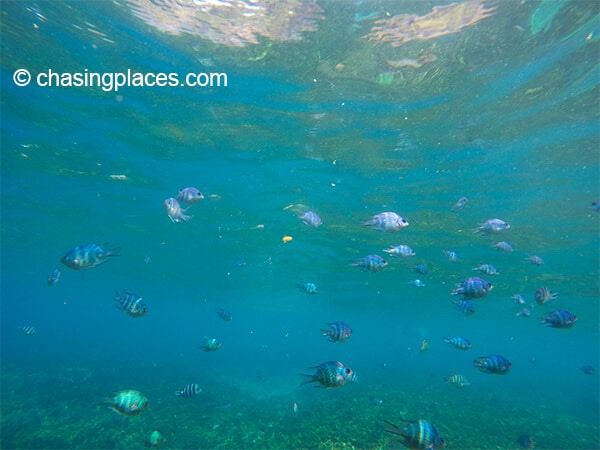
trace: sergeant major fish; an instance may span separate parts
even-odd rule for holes
[[[457,289],[455,289],[450,293],[453,295],[461,295],[465,298],[470,299],[480,298],[485,297],[488,293],[493,287],[492,284],[478,277],[471,277],[460,282]]]
[[[474,364],[481,372],[489,374],[500,374],[502,375],[508,373],[512,366],[512,363],[503,356],[496,354],[492,355],[478,358],[473,361]]]
[[[340,321],[333,323],[326,323],[331,327],[327,330],[321,329],[321,331],[323,336],[329,336],[329,342],[346,342],[350,337],[352,333],[351,327],[346,323],[342,321]]]
[[[141,297],[135,294],[124,291],[121,295],[117,290],[114,297],[113,297],[117,304],[116,303],[117,308],[129,316],[133,318],[138,318],[147,315],[148,311],[146,306]]]
[[[383,212],[373,216],[370,220],[363,222],[363,225],[369,226],[376,230],[381,231],[392,232],[396,232],[409,225],[408,221],[403,218],[394,212]]]
[[[121,256],[115,253],[117,249],[104,251],[102,248],[95,244],[88,244],[75,247],[62,257],[61,262],[65,265],[75,270],[94,267],[102,264],[106,262],[108,257],[117,256]]]
[[[204,199],[204,195],[196,188],[192,187],[187,187],[181,190],[180,190],[177,197],[177,201],[185,204],[192,205],[203,199]]]
[[[399,419],[409,424],[403,428],[385,420],[383,421],[391,427],[383,431],[402,437],[399,441],[406,447],[413,449],[423,449],[434,450],[439,449],[445,446],[446,442],[437,429],[433,424],[425,420],[408,420],[401,418]]]
[[[547,287],[543,286],[535,291],[534,297],[537,303],[541,305],[552,302],[557,299],[558,293],[551,293]]]
[[[465,197],[461,197],[453,206],[451,210],[454,212],[458,212],[465,208],[465,207],[468,203],[468,199]]]
[[[36,332],[36,330],[34,326],[28,325],[24,325],[17,328],[21,331],[26,335],[31,336],[29,335],[34,335]]]
[[[495,276],[499,274],[498,270],[492,265],[490,264],[483,264],[479,266],[472,269],[475,271],[478,271],[484,274],[492,276]]]
[[[313,295],[317,293],[317,287],[314,283],[310,282],[306,282],[298,284],[297,283],[296,287],[306,293],[309,294]]]
[[[412,248],[406,245],[396,245],[398,246],[393,246],[387,249],[384,249],[383,251],[394,256],[405,257],[415,256],[415,253]]]
[[[475,311],[475,310],[472,304],[469,300],[462,299],[460,300],[454,300],[453,303],[455,306],[457,310],[458,310],[466,316],[474,315]]]
[[[184,387],[180,390],[176,392],[175,391],[175,395],[179,397],[190,398],[195,396],[196,395],[201,393],[202,391],[201,387],[197,384],[195,382]]]
[[[148,408],[149,404],[148,400],[141,392],[134,390],[125,390],[117,393],[112,399],[110,403],[113,410],[120,414],[132,416],[132,415],[136,415]]]
[[[470,385],[470,384],[465,376],[459,374],[455,374],[448,377],[444,378],[444,382],[453,386],[457,388],[463,388]]]
[[[449,345],[457,349],[462,350],[467,350],[471,348],[471,343],[466,339],[460,336],[455,336],[448,338],[444,337],[444,342]]]
[[[306,224],[308,226],[316,228],[322,225],[322,220],[318,214],[316,212],[312,211],[308,211],[298,217],[304,222],[302,223]]]
[[[331,388],[340,387],[344,385],[349,381],[353,382],[358,380],[358,376],[353,371],[353,370],[338,361],[328,361],[316,366],[309,368],[312,369],[316,369],[316,373],[312,375],[306,374],[298,374],[307,377],[310,379],[301,384],[306,384],[314,382],[319,383],[320,387]]]
[[[47,282],[48,285],[51,286],[58,282],[60,278],[61,272],[59,268],[55,269],[48,275]]]
[[[506,222],[500,219],[494,218],[495,219],[490,219],[485,222],[478,227],[475,232],[481,232],[485,234],[497,234],[509,229],[510,225]]]
[[[570,328],[574,325],[578,318],[572,313],[568,311],[564,310],[556,310],[549,313],[543,318],[541,320],[542,325],[546,323],[551,327],[556,328]]]
[[[166,212],[168,216],[174,223],[182,222],[187,222],[191,217],[184,214],[185,210],[182,209],[179,203],[176,199],[171,197],[164,201],[164,205]]]
[[[380,271],[388,265],[387,261],[378,255],[373,254],[364,257],[359,260],[351,265],[359,267],[361,270],[365,271],[376,272]]]
[[[221,344],[217,339],[213,338],[209,338],[205,336],[204,341],[200,346],[201,349],[206,352],[212,352],[218,350],[221,346]]]
[[[223,308],[218,308],[215,312],[220,319],[226,322],[228,322],[232,320],[232,316],[231,312]]]

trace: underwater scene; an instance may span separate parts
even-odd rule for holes
[[[595,0],[135,0],[95,1],[9,0],[0,2],[1,90],[1,271],[0,448],[14,449],[600,449],[600,96],[600,4]]]

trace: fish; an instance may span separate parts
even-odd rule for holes
[[[192,187],[187,187],[181,190],[180,190],[176,199],[178,202],[190,205],[192,205],[203,199],[204,199],[204,195],[196,188]]]
[[[396,232],[408,226],[409,222],[394,212],[383,212],[373,216],[370,220],[363,222],[363,225],[369,226],[375,230],[379,231],[392,232]]]
[[[232,314],[227,310],[222,308],[218,308],[215,312],[220,319],[226,322],[228,322],[232,320]]]
[[[584,374],[589,375],[593,375],[595,371],[595,369],[593,366],[589,365],[585,365],[580,368],[580,369]]]
[[[574,325],[578,318],[572,313],[568,311],[564,310],[556,310],[547,314],[545,317],[541,318],[541,324],[547,323],[550,327],[557,328],[570,328]]]
[[[297,283],[296,287],[306,293],[309,294],[313,295],[317,293],[317,287],[314,283],[310,282],[306,282],[298,284]]]
[[[463,388],[470,385],[469,381],[467,379],[464,375],[456,374],[444,378],[444,382],[453,386],[457,388]]]
[[[429,350],[430,346],[429,342],[425,339],[424,338],[421,342],[419,349],[419,354],[421,355],[425,353]]]
[[[309,226],[315,228],[319,227],[323,223],[321,218],[316,212],[312,211],[307,211],[297,218],[301,219],[306,226]]]
[[[206,352],[210,352],[217,351],[221,346],[221,344],[217,339],[213,338],[209,338],[205,336],[204,341],[200,346],[201,349]]]
[[[344,386],[349,381],[354,382],[358,381],[358,377],[354,371],[339,361],[327,361],[317,366],[309,367],[311,369],[316,369],[316,373],[311,375],[299,373],[300,376],[310,377],[309,379],[301,384],[306,384],[314,382],[320,385],[314,387],[334,388]]]
[[[478,271],[484,274],[492,276],[498,275],[499,273],[495,267],[493,265],[489,264],[483,264],[479,266],[472,269],[475,271]]]
[[[496,243],[493,247],[503,252],[508,253],[514,252],[513,251],[513,247],[508,242],[504,241],[499,241],[501,242]]]
[[[151,434],[149,439],[146,443],[148,447],[158,447],[165,443],[167,441],[166,440],[160,432],[156,430],[154,430]]]
[[[164,200],[164,206],[167,214],[173,223],[186,222],[192,217],[185,214],[185,210],[182,209],[179,203],[176,199],[172,197]]]
[[[36,330],[34,326],[28,325],[22,325],[24,326],[19,326],[18,329],[24,333],[26,335],[31,336],[29,335],[34,335],[36,332]]]
[[[383,404],[384,400],[378,397],[370,397],[369,402],[370,404],[375,406],[379,406]]]
[[[396,245],[398,246],[393,246],[387,249],[384,249],[383,251],[392,255],[402,257],[406,257],[415,256],[415,253],[412,248],[406,245]]]
[[[59,268],[55,269],[48,275],[47,282],[48,285],[51,286],[58,282],[60,278],[61,272]]]
[[[296,415],[297,415],[299,411],[299,408],[297,403],[295,402],[294,401],[292,409],[295,416]]]
[[[506,374],[511,370],[512,364],[509,360],[502,356],[497,354],[495,354],[488,356],[480,357],[474,360],[473,363],[481,372],[489,374],[498,374],[502,375]]]
[[[453,251],[443,250],[444,255],[445,254],[449,261],[454,262],[455,262],[459,261],[459,258],[456,252]]]
[[[455,336],[449,338],[445,337],[443,338],[445,343],[457,349],[462,350],[467,350],[471,348],[471,343],[466,339],[460,336]]]
[[[515,315],[519,317],[530,317],[532,313],[531,309],[527,308],[524,308],[515,314]]]
[[[460,299],[462,300],[454,300],[453,303],[455,305],[456,309],[460,311],[462,313],[467,316],[473,315],[475,313],[475,309],[470,301],[465,299]]]
[[[541,305],[552,302],[558,297],[559,293],[551,293],[547,287],[543,286],[536,290],[534,297],[537,303]]]
[[[477,277],[471,277],[460,282],[457,289],[455,289],[450,293],[453,295],[461,295],[465,298],[469,299],[473,299],[485,297],[493,287],[492,284],[481,278]]]
[[[105,251],[102,248],[95,244],[86,244],[74,248],[61,258],[61,262],[68,267],[72,269],[77,270],[84,268],[92,268],[107,262],[107,257],[121,256],[115,253],[119,249],[114,249]]]
[[[532,437],[528,435],[523,434],[518,437],[516,441],[520,448],[527,449],[532,449],[535,447],[535,443]]]
[[[521,294],[516,294],[510,297],[519,305],[524,305],[526,302],[524,298],[523,298]]]
[[[540,266],[544,264],[544,262],[542,258],[536,255],[532,255],[525,259],[535,265]]]
[[[111,408],[116,412],[123,415],[132,416],[141,413],[149,407],[148,399],[141,393],[135,390],[126,390],[116,393],[110,402]]]
[[[148,311],[146,306],[142,298],[136,294],[130,293],[125,291],[121,295],[117,290],[114,297],[113,297],[117,304],[116,303],[117,308],[129,316],[133,318],[138,318],[147,315]]]
[[[326,330],[322,329],[320,331],[322,332],[322,336],[328,336],[328,342],[346,342],[351,336],[352,332],[352,328],[348,324],[343,321],[339,321],[332,323],[327,323],[330,328]]]
[[[202,389],[199,385],[195,383],[192,383],[187,385],[180,390],[175,392],[175,395],[179,397],[190,398],[195,396],[201,393]]]
[[[380,271],[388,265],[387,261],[378,255],[373,254],[364,257],[360,259],[360,260],[356,262],[351,264],[353,266],[358,266],[361,270],[365,271],[376,272]]]
[[[498,234],[507,230],[510,229],[510,225],[506,222],[500,219],[494,218],[495,219],[490,219],[486,221],[475,230],[476,234],[480,232],[486,234]]]
[[[461,197],[461,198],[457,200],[455,204],[452,206],[451,211],[456,212],[462,211],[468,203],[470,201],[465,197]]]
[[[425,283],[421,280],[419,279],[415,279],[409,282],[409,283],[411,286],[420,288],[421,287],[425,287]]]
[[[414,268],[415,271],[420,274],[426,274],[429,272],[429,268],[424,264],[417,264]]]
[[[383,431],[402,437],[399,441],[406,447],[413,449],[427,449],[432,450],[439,449],[445,446],[446,442],[437,429],[433,424],[425,420],[408,420],[401,418],[399,419],[409,424],[406,427],[402,428],[388,421],[384,420],[384,422],[391,427]]]

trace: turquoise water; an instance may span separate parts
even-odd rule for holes
[[[154,429],[166,438],[163,448],[401,448],[382,421],[400,422],[399,417],[432,421],[452,448],[518,448],[517,436],[531,434],[538,448],[599,448],[599,212],[590,205],[599,199],[599,7],[595,1],[566,1],[557,12],[544,2],[498,2],[493,16],[456,33],[393,47],[364,39],[376,20],[403,13],[428,14],[435,2],[319,2],[325,18],[299,41],[277,42],[265,38],[241,48],[228,47],[191,34],[169,35],[135,18],[126,2],[54,2],[2,1],[1,206],[1,448],[144,448]],[[34,74],[42,72],[215,72],[228,73],[228,87],[123,87],[116,92],[94,87],[16,87],[12,74],[22,67]],[[450,291],[484,262],[499,270],[488,297],[472,301],[477,313],[467,318],[454,308]],[[298,375],[327,360],[340,360],[358,374],[359,380],[337,389],[314,389]],[[97,267],[74,271],[59,262],[72,247],[90,243],[118,249],[120,255]],[[104,404],[114,392],[134,388],[148,397],[151,407],[134,417],[116,415]],[[196,186],[206,197],[188,209],[189,223],[172,223],[162,203],[186,186]],[[149,315],[134,320],[113,307],[115,289],[138,293],[148,305]],[[376,232],[361,223],[382,211],[396,211],[411,224],[397,233]],[[505,376],[483,374],[473,367],[472,359],[498,352],[514,365]],[[555,309],[568,309],[579,318],[572,329],[555,329],[540,325],[540,318]],[[346,343],[329,343],[319,330],[340,319],[351,325],[354,334]],[[390,265],[378,273],[363,272],[350,264],[373,252],[385,256]],[[480,223],[497,216],[510,224],[510,229],[497,237],[473,233]],[[533,294],[542,285],[561,295],[551,305],[537,305]],[[382,252],[399,243],[410,245],[417,255],[403,260]],[[445,345],[444,336],[468,337],[473,347],[463,352]],[[319,213],[324,225],[310,229],[297,216],[308,209]],[[189,383],[199,383],[203,393],[189,400],[173,394]],[[464,374],[471,386],[458,390],[442,381],[451,374]],[[205,336],[218,338],[223,347],[209,354],[198,349]],[[434,54],[436,60],[416,68],[392,63]],[[533,305],[531,317],[519,317],[514,293]],[[315,282],[319,293],[310,296],[295,287],[302,282]],[[515,251],[503,254],[491,246],[504,239]],[[217,308],[230,310],[234,319],[225,323],[215,314]],[[470,201],[461,212],[450,211],[462,195]],[[59,281],[48,287],[47,275],[60,267]],[[419,262],[431,268],[424,276],[412,271]],[[442,250],[456,251],[460,261],[449,262]],[[541,267],[525,261],[532,254],[544,258]],[[28,336],[17,327],[33,325],[37,333]],[[418,277],[426,283],[421,289],[408,284]],[[597,369],[591,376],[580,371],[587,364]],[[428,340],[430,349],[420,355],[421,341]]]

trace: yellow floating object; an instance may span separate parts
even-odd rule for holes
[[[282,241],[284,242],[282,243],[286,243],[289,242],[293,240],[293,237],[289,236],[283,236]]]

